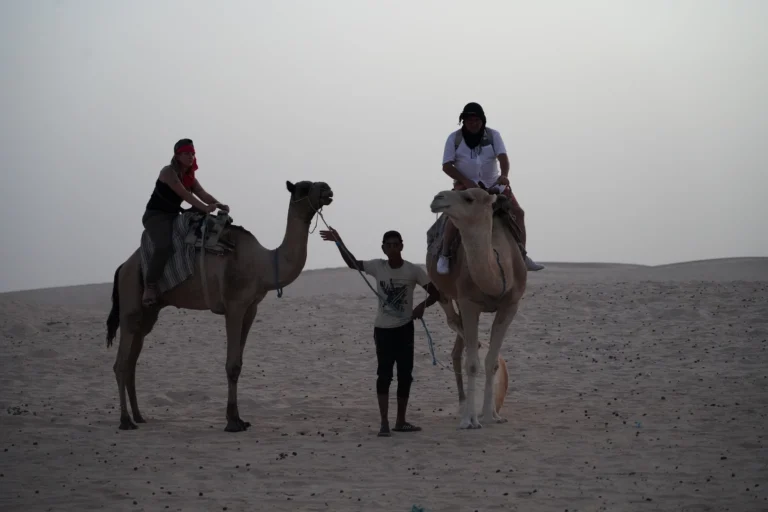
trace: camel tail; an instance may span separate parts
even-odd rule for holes
[[[122,266],[122,263],[116,270],[114,276],[112,295],[112,307],[107,320],[107,347],[110,347],[116,335],[120,323],[119,316],[120,313],[119,298],[118,279],[120,270]]]
[[[507,366],[505,360],[499,355],[498,361],[499,367],[494,377],[494,392],[495,404],[494,404],[497,414],[501,410],[508,390],[508,385],[509,379]]]

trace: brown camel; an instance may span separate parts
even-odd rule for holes
[[[436,272],[436,257],[428,254],[426,264],[431,280],[441,293],[441,304],[446,314],[448,324],[457,334],[452,356],[459,395],[461,418],[459,428],[481,428],[481,422],[495,421],[505,422],[498,412],[504,396],[497,396],[494,403],[494,395],[506,391],[506,365],[499,354],[506,333],[516,314],[527,284],[527,269],[520,249],[505,221],[498,215],[493,214],[493,202],[507,199],[478,188],[462,191],[448,190],[437,193],[429,206],[433,213],[443,212],[457,227],[461,240],[448,275],[441,275]],[[485,386],[481,417],[478,419],[475,403],[476,377],[480,370],[478,332],[479,317],[482,312],[495,313],[485,363]],[[461,360],[464,347],[466,351],[467,392],[465,397],[462,380]],[[459,314],[454,309],[453,300],[458,304]]]
[[[237,402],[237,383],[241,371],[246,340],[259,304],[269,291],[278,290],[294,281],[301,273],[306,261],[309,230],[312,219],[319,209],[332,202],[333,193],[327,183],[303,181],[295,184],[286,182],[290,197],[285,235],[281,244],[276,250],[269,250],[262,246],[252,234],[240,226],[229,225],[219,236],[234,245],[234,251],[222,256],[208,255],[201,270],[198,248],[193,276],[160,296],[156,305],[149,308],[142,306],[143,282],[138,249],[116,270],[112,295],[113,306],[107,321],[107,347],[111,346],[119,325],[120,329],[120,342],[114,366],[120,401],[120,429],[137,429],[129,415],[126,403],[126,389],[136,424],[145,422],[138,408],[135,384],[136,366],[146,335],[150,333],[162,308],[172,306],[183,309],[200,310],[209,309],[225,318],[227,342],[226,373],[228,381],[228,397],[226,411],[226,432],[245,431],[251,424],[240,418]],[[204,284],[200,274],[206,277]]]

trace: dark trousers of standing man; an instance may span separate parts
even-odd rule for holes
[[[393,371],[395,364],[397,368],[397,397],[407,399],[409,395],[412,381],[412,373],[414,362],[414,324],[412,320],[403,326],[392,328],[374,328],[374,336],[378,366],[376,387],[378,395],[388,395],[390,386],[393,379]]]

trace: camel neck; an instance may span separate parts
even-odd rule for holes
[[[288,285],[298,277],[303,269],[307,258],[307,249],[310,221],[305,220],[292,202],[289,207],[284,237],[279,247],[273,251],[272,259],[274,263],[275,251],[277,255],[277,283],[273,278],[269,285],[274,289]]]
[[[504,262],[497,262],[493,244],[493,221],[491,217],[486,222],[477,223],[465,230],[459,229],[461,235],[462,243],[466,256],[466,262],[471,278],[482,292],[491,296],[496,296],[505,291],[504,284],[498,264]],[[511,275],[507,279],[508,283]]]

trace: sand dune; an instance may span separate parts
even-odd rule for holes
[[[657,266],[598,264],[549,264],[547,270],[530,276],[529,289],[503,349],[510,373],[510,390],[502,413],[510,422],[473,431],[459,431],[454,376],[432,361],[423,329],[417,328],[417,354],[410,419],[425,431],[376,438],[375,363],[370,329],[375,303],[358,273],[345,269],[307,271],[278,299],[273,292],[264,302],[250,335],[240,385],[240,414],[254,426],[240,435],[223,433],[226,395],[224,319],[209,313],[166,309],[147,341],[137,371],[138,398],[148,422],[133,432],[118,431],[117,389],[112,371],[116,347],[106,349],[104,324],[110,304],[111,283],[0,294],[0,510],[230,510],[411,511],[414,504],[428,511],[768,511],[768,258],[742,258]],[[452,338],[436,307],[425,315],[442,363],[449,364]],[[487,339],[490,318],[483,316],[482,333]]]

